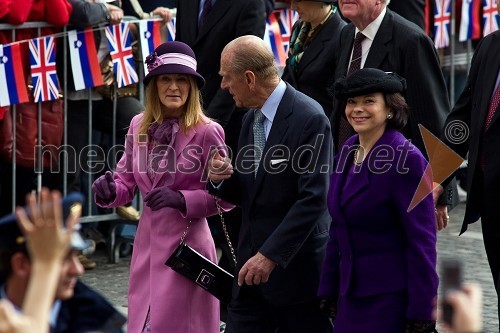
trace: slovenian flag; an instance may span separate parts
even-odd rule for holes
[[[157,46],[158,46],[162,43],[161,36],[161,21],[155,20],[141,20],[139,23],[139,31],[141,47],[142,55],[142,59],[146,59],[147,56],[153,53]],[[148,74],[147,66],[144,62],[144,73]]]
[[[23,66],[21,52],[19,43],[0,45],[0,106],[4,106],[18,104],[28,102],[28,97],[27,88]]]
[[[462,3],[461,20],[460,25],[459,40],[461,42],[473,39],[475,40],[481,38],[481,23],[480,16],[481,0],[464,0]]]
[[[69,31],[68,36],[72,71],[74,80],[75,90],[80,90],[99,86],[104,84],[97,55],[94,33],[91,28],[84,29],[86,30],[81,29]]]

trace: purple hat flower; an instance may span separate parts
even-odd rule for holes
[[[152,77],[164,74],[185,74],[194,76],[200,89],[204,86],[205,81],[203,77],[196,71],[197,67],[197,63],[195,55],[192,49],[184,43],[176,41],[169,41],[158,46],[153,53],[146,57],[145,62],[147,66],[148,72],[143,81],[145,86],[147,86]]]

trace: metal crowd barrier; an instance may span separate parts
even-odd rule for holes
[[[110,221],[108,240],[106,240],[108,249],[109,258],[111,262],[118,262],[118,249],[116,245],[115,231],[118,225],[122,223],[129,223],[136,224],[136,221],[128,221],[123,219],[117,214],[114,208],[111,213],[103,214],[95,214],[94,200],[91,185],[94,179],[93,174],[90,172],[84,176],[87,178],[86,193],[85,215],[80,219],[80,223],[99,222]],[[58,47],[57,51],[63,51],[63,75],[58,74],[58,78],[64,78],[58,82],[62,91],[63,109],[63,135],[62,144],[66,147],[68,140],[68,135],[72,135],[67,131],[68,119],[68,84],[67,80],[68,66],[67,32],[74,28],[67,26],[61,29],[61,37],[55,43],[62,43],[62,47]],[[12,167],[11,171],[12,179],[11,193],[12,201],[12,212],[16,207],[17,178],[16,155],[16,135],[17,105],[11,105],[6,112],[12,112],[12,126],[13,142]],[[6,24],[0,24],[0,31],[10,31],[12,40],[16,41],[17,32],[22,29],[36,29],[37,33],[33,38],[42,37],[42,28],[58,28],[44,22],[30,22],[17,26]],[[42,173],[43,165],[42,152],[41,147],[36,152],[37,156],[38,166],[34,165],[34,169],[37,180],[36,189],[38,193],[44,185],[42,182]],[[88,94],[88,140],[87,145],[92,145],[93,129],[91,88],[86,90]],[[114,92],[112,116],[112,130],[111,139],[113,148],[117,144],[115,135],[116,131],[117,101],[116,86]],[[62,190],[64,196],[68,193],[68,163],[62,163]],[[38,142],[42,142],[42,102],[38,102],[38,109],[37,122],[38,128]],[[144,72],[142,63],[138,63],[136,67],[140,82],[144,76]],[[144,105],[144,92],[142,84],[140,83],[138,96],[139,101]],[[142,204],[138,195],[136,195],[135,206],[140,211]],[[2,196],[5,195],[6,190],[4,185],[2,185]],[[78,155],[82,152],[77,152],[75,158],[79,161]],[[81,167],[78,162],[75,167]],[[65,155],[60,153],[58,158]],[[89,157],[89,163],[93,162]],[[82,169],[80,176],[84,173]]]

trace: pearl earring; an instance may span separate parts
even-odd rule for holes
[[[391,119],[392,118],[392,114],[388,113],[390,114],[387,114],[387,119]]]

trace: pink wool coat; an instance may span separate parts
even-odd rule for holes
[[[175,154],[175,163],[158,164],[168,172],[157,172],[152,183],[147,172],[147,143],[138,142],[137,137],[143,115],[141,113],[132,119],[125,145],[125,152],[118,164],[114,177],[117,189],[116,200],[102,207],[114,207],[128,203],[134,198],[134,188],[138,187],[143,197],[154,188],[167,185],[172,190],[180,191],[185,198],[187,209],[185,215],[176,209],[164,208],[154,212],[144,204],[136,235],[131,264],[128,297],[128,333],[141,333],[150,307],[150,313],[152,332],[157,333],[167,332],[172,333],[219,333],[219,301],[207,292],[164,264],[177,246],[189,220],[193,221],[185,242],[211,260],[216,262],[216,255],[214,243],[205,217],[217,214],[215,199],[205,190],[206,182],[206,166],[210,151],[213,146],[224,146],[224,132],[220,125],[206,118],[204,123],[196,126],[185,133],[179,130],[172,145],[174,154],[170,151],[168,161]],[[226,210],[233,207],[222,201],[221,206]],[[170,169],[168,165],[175,165],[175,169]]]

